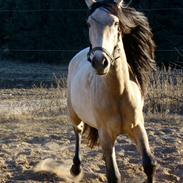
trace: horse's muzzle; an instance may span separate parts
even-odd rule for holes
[[[93,57],[93,60],[92,58],[91,63],[93,67],[96,71],[98,75],[103,75],[107,73],[109,68],[110,62],[105,56],[106,55],[102,54],[100,56],[98,55]]]

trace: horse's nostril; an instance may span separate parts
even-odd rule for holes
[[[105,68],[109,65],[108,64],[107,58],[106,60],[105,58],[103,63]]]
[[[95,62],[93,59],[91,63],[94,68],[95,68],[96,63]]]

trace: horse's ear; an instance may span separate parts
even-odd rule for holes
[[[117,3],[118,7],[122,7],[123,3],[123,0],[114,0],[115,3]]]
[[[85,0],[85,2],[88,7],[88,8],[92,8],[91,7],[93,4],[94,3],[98,2],[96,1],[98,0]]]

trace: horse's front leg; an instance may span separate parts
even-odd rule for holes
[[[104,157],[105,162],[106,166],[107,179],[109,183],[121,183],[121,176],[117,165],[115,153],[115,149],[114,145],[115,139],[112,139],[112,138],[109,133],[105,130],[99,130],[99,138],[101,146],[102,146]]]
[[[147,176],[147,183],[153,183],[153,178],[155,170],[156,164],[156,162],[150,150],[150,148],[147,134],[143,122],[132,129],[129,134],[130,136],[135,142],[137,146],[137,148],[142,155],[142,162],[144,170]]]
[[[73,160],[73,164],[70,170],[71,174],[75,176],[79,175],[79,174],[81,171],[80,167],[81,163],[80,156],[80,151],[81,135],[81,131],[77,130],[79,129],[74,128],[74,130],[76,138],[75,150],[75,154]]]

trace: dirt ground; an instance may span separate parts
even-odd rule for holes
[[[42,100],[46,101],[46,98],[53,100],[53,94],[54,90],[38,89],[27,90],[15,89],[13,90],[0,90],[1,111],[0,130],[0,182],[16,183],[23,182],[31,183],[48,182],[72,182],[71,179],[67,179],[74,152],[74,144],[75,140],[71,125],[68,120],[64,110],[66,106],[66,102],[64,97],[60,101],[62,105],[58,112],[53,114],[53,109],[48,109],[52,115],[46,115],[45,109],[47,105],[51,105],[48,101],[44,104],[44,114],[40,115],[40,111],[43,111],[36,101]],[[183,182],[183,119],[181,115],[175,119],[164,120],[156,119],[149,119],[146,123],[146,129],[147,129],[152,150],[158,163],[156,174],[156,183],[179,183]],[[116,144],[117,158],[119,168],[123,178],[123,182],[130,183],[138,183],[145,181],[145,176],[141,164],[141,158],[134,146],[129,139],[124,136],[120,136],[117,140]],[[106,182],[105,173],[105,167],[102,158],[102,152],[100,146],[93,149],[88,148],[84,140],[81,147],[81,152],[83,172],[83,177],[81,182],[93,183],[96,182]],[[63,177],[59,178],[53,174],[47,173],[35,173],[33,170],[37,163],[47,158],[51,158],[58,161],[60,165]],[[39,110],[39,116],[32,112],[30,113],[31,109]]]
[[[49,88],[39,87],[31,87],[35,81],[40,84],[44,81],[52,82],[54,73],[58,74],[63,74],[62,70],[57,66],[41,65],[33,64],[29,65],[25,64],[18,65],[12,62],[0,62],[2,66],[0,69],[0,145],[0,183],[28,183],[69,182],[69,183],[78,181],[70,176],[69,171],[74,153],[75,138],[71,125],[67,119],[66,108],[66,89]],[[161,110],[166,112],[163,117],[155,114],[151,116],[147,115],[145,123],[149,138],[151,147],[158,163],[155,177],[156,183],[183,183],[183,116],[179,113],[167,115],[172,111],[165,110]],[[118,164],[124,183],[140,183],[145,182],[146,178],[141,165],[141,158],[134,146],[128,138],[124,136],[120,136],[117,140],[116,145],[116,151]],[[84,139],[83,140],[81,150],[83,176],[80,182],[87,183],[106,182],[104,161],[102,159],[102,151],[100,146],[93,149],[88,148]],[[45,165],[42,168],[40,162],[49,162],[50,158],[59,163],[55,163],[57,169],[49,167],[49,172],[56,172],[60,177],[52,173],[45,172],[37,173],[33,171],[36,168],[48,170]],[[178,89],[176,95],[182,97],[182,89]],[[181,101],[176,106],[178,112],[182,105]],[[155,95],[150,101],[158,102]],[[173,86],[171,96],[176,92]],[[60,85],[65,85],[64,79]],[[162,90],[162,85],[158,92]],[[182,78],[179,77],[178,82]],[[154,85],[151,90],[154,90]],[[168,105],[164,107],[167,109]]]

